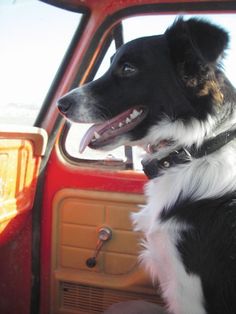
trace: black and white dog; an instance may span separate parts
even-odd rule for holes
[[[122,46],[115,55],[110,68],[102,77],[70,92],[59,100],[58,106],[61,113],[71,121],[95,123],[84,136],[80,148],[81,152],[88,146],[95,149],[110,149],[122,145],[139,145],[145,148],[148,153],[143,163],[145,171],[151,179],[146,186],[147,204],[140,212],[132,216],[135,228],[145,234],[141,259],[154,281],[159,280],[168,311],[175,314],[236,314],[236,139],[236,91],[223,73],[220,62],[228,45],[228,34],[222,29],[203,20],[179,18],[163,35],[137,39]]]

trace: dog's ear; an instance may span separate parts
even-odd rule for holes
[[[215,67],[218,63],[228,45],[229,37],[225,31],[219,27],[202,20],[192,18],[184,22],[183,18],[179,18],[165,33],[169,49],[170,57],[173,63],[175,69],[183,83],[187,87],[189,92],[193,97],[197,97],[199,104],[199,98],[201,98],[204,103],[204,98],[208,98],[205,103],[209,103],[209,96],[214,103],[221,104],[223,101],[223,95],[220,90],[215,74]]]
[[[165,35],[167,39],[171,54],[173,59],[176,63],[186,61],[190,58],[194,57],[201,60],[202,62],[209,63],[217,62],[217,61],[227,47],[229,39],[228,34],[221,28],[217,26],[213,25],[208,22],[199,19],[193,18],[186,21],[185,22],[182,17],[177,19],[173,25],[166,31]]]

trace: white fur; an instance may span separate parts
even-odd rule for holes
[[[134,142],[132,145],[142,146],[145,150],[148,144],[154,146],[163,140],[173,140],[173,144],[162,149],[155,154],[151,156],[151,158],[156,157],[160,159],[169,154],[170,152],[183,147],[187,148],[192,146],[194,144],[199,148],[205,139],[213,137],[220,133],[235,127],[236,121],[236,113],[234,113],[230,120],[225,121],[225,123],[221,123],[221,128],[218,127],[218,121],[217,116],[213,117],[210,114],[205,121],[200,121],[194,117],[186,123],[182,120],[178,120],[172,121],[169,117],[165,117],[150,129],[147,135],[139,141]]]
[[[184,268],[178,253],[175,247],[176,242],[181,240],[179,237],[180,231],[189,227],[176,223],[173,219],[167,222],[158,226],[157,230],[147,235],[147,239],[143,244],[146,248],[140,256],[142,262],[149,273],[151,273],[153,280],[159,279],[164,298],[168,301],[167,308],[171,313],[178,314],[206,314],[203,305],[204,300],[203,299],[201,283],[200,279],[195,274],[187,274]]]
[[[206,137],[212,135],[212,130],[216,124],[217,121],[210,116],[209,116],[204,123],[194,118],[193,118],[186,124],[181,120],[171,121],[171,119],[167,117],[164,118],[151,128],[146,136],[139,141],[135,142],[134,145],[142,146],[144,149],[149,145],[155,146],[163,140],[172,140],[173,144],[163,148],[164,149],[159,150],[156,154],[152,154],[151,158],[156,157],[160,159],[167,155],[171,152],[181,147],[191,147],[194,143],[197,147],[200,146]],[[150,156],[146,156],[147,158]]]
[[[148,205],[143,208],[139,213],[133,215],[136,229],[146,232],[155,225],[157,219],[160,213],[163,209],[168,210],[173,206],[178,199],[184,199],[187,197],[191,200],[195,201],[200,199],[207,198],[219,197],[230,191],[236,190],[236,156],[235,151],[236,147],[236,143],[229,143],[217,152],[202,158],[193,160],[192,162],[174,167],[164,171],[165,173],[159,177],[149,182],[146,187],[146,193],[148,200]],[[136,219],[136,216],[141,218]]]
[[[188,123],[184,123],[184,121],[180,120],[172,121],[167,117],[161,121],[150,130],[145,141],[155,144],[159,142],[164,139],[172,139],[177,142],[181,146],[186,147],[191,146],[194,142],[198,146],[200,146],[205,138],[210,134],[216,123],[216,119],[214,119],[209,115],[205,122],[200,121],[193,117]]]
[[[80,87],[72,90],[63,97],[71,96],[78,105],[74,105],[72,114],[68,113],[67,119],[68,118],[74,122],[90,123],[94,123],[98,117],[94,113],[94,105],[96,105],[96,100],[90,92],[88,88],[86,88],[86,85]]]
[[[236,147],[236,143],[233,141],[223,147],[218,151],[212,154],[199,159],[195,159],[188,163],[164,170],[161,176],[148,182],[146,186],[147,205],[142,208],[139,213],[134,213],[132,217],[135,229],[144,232],[146,240],[144,242],[145,249],[141,255],[141,260],[150,273],[154,282],[159,279],[163,294],[167,302],[170,313],[179,314],[204,314],[205,312],[203,305],[204,301],[200,278],[193,274],[186,273],[183,264],[176,248],[176,243],[182,239],[178,236],[180,231],[193,226],[182,225],[172,219],[163,223],[159,218],[160,212],[171,210],[178,199],[189,199],[194,201],[206,198],[210,198],[219,197],[230,191],[236,190],[236,156],[235,151]],[[153,128],[151,133],[147,136],[150,141],[158,137],[162,139],[166,136],[175,134],[176,146],[190,146],[195,142],[200,145],[206,136],[212,136],[212,131],[216,122],[209,118],[205,124],[194,120],[187,127],[180,122],[171,123],[166,120]],[[164,151],[156,153],[161,156]]]

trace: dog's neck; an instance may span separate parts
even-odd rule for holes
[[[148,179],[152,179],[157,177],[164,173],[162,172],[169,168],[173,167],[177,165],[191,162],[193,158],[197,159],[211,154],[215,152],[236,138],[236,129],[231,130],[223,132],[212,138],[208,139],[198,148],[194,145],[189,149],[182,148],[178,150],[175,150],[163,158],[162,159],[154,158],[142,161],[143,169],[144,172],[148,178]],[[149,147],[149,153],[151,150],[155,151],[155,147]]]

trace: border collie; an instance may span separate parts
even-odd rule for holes
[[[221,62],[228,46],[229,36],[222,28],[203,20],[194,18],[187,20],[179,18],[162,35],[140,38],[123,45],[114,56],[109,70],[100,78],[68,93],[59,100],[58,107],[61,113],[72,122],[95,123],[84,136],[80,146],[81,153],[88,146],[94,149],[112,149],[122,145],[139,145],[145,148],[147,153],[143,163],[145,171],[150,179],[146,186],[147,204],[139,212],[131,215],[136,229],[144,233],[143,248],[140,259],[150,274],[154,283],[159,281],[169,314],[236,314],[236,140],[236,91],[224,74]]]

